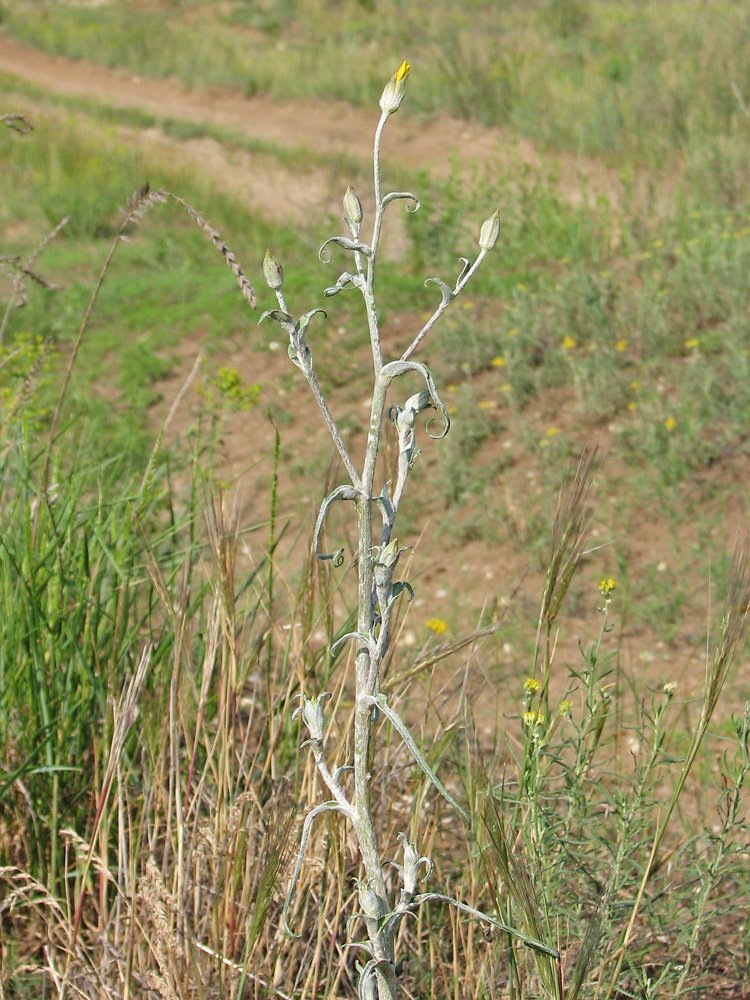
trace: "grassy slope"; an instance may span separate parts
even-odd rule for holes
[[[714,555],[724,529],[723,508],[736,487],[730,467],[743,468],[748,420],[747,279],[750,245],[746,214],[733,180],[716,178],[708,166],[699,175],[699,188],[684,187],[667,206],[627,205],[615,221],[605,206],[579,210],[557,199],[553,187],[512,173],[481,179],[475,194],[458,196],[424,178],[425,211],[413,220],[415,245],[422,248],[410,269],[383,269],[382,291],[392,310],[424,309],[431,298],[420,286],[424,273],[453,274],[456,254],[475,234],[462,220],[483,217],[485,204],[499,203],[504,221],[502,244],[462,310],[456,310],[427,350],[456,419],[441,459],[425,456],[422,485],[433,472],[439,489],[431,510],[450,513],[459,545],[511,540],[528,558],[541,560],[549,533],[549,501],[565,460],[596,428],[611,427],[610,471],[602,474],[602,494],[616,497],[611,512],[597,511],[596,530],[618,539],[588,576],[610,569],[619,577],[632,626],[668,640],[688,628],[699,645],[702,631],[689,620],[703,601],[704,568],[709,561],[720,588],[728,567]],[[62,104],[37,118],[33,137],[2,136],[7,198],[3,200],[4,253],[28,250],[63,213],[73,211],[75,224],[42,257],[42,270],[67,288],[53,298],[32,288],[28,307],[14,315],[7,336],[52,334],[63,351],[77,328],[91,282],[109,246],[120,205],[145,176],[182,194],[211,219],[243,261],[260,260],[269,232],[201,178],[187,177],[163,161],[150,162],[96,115],[70,114]],[[140,470],[152,436],[146,414],[155,383],[169,367],[182,339],[197,334],[221,350],[227,338],[244,336],[253,320],[206,238],[181,214],[158,205],[118,255],[102,295],[70,398],[70,414],[87,413],[113,453],[131,452]],[[298,298],[317,305],[321,284],[319,265],[308,254],[320,233],[273,232],[273,246],[294,281]],[[648,511],[659,507],[674,538],[669,567],[659,570],[657,547],[646,558],[630,552],[627,536]],[[128,506],[96,533],[100,566],[127,565],[127,552],[136,551],[139,577],[148,558],[138,538],[123,532]],[[158,665],[146,701],[158,721],[165,717],[164,695],[173,669],[170,632],[156,613],[147,626],[158,642]],[[655,928],[687,924],[692,905],[688,884],[665,909],[649,916]],[[54,822],[76,820],[84,831],[91,818],[71,790]],[[683,864],[698,879],[707,877],[700,844],[687,837]],[[169,733],[155,721],[143,744],[164,765]],[[59,594],[44,612],[75,649],[77,622],[64,629]],[[179,564],[168,532],[159,557],[169,569],[170,586],[179,589]],[[104,483],[98,464],[81,449],[82,495],[93,487],[84,464]],[[85,695],[98,702],[105,721],[108,677],[103,674]],[[59,379],[49,376],[38,402],[48,409]],[[591,605],[590,580],[572,591],[574,603]],[[104,637],[117,614],[115,599],[97,625]],[[512,496],[499,494],[495,473],[506,468]],[[335,340],[322,340],[321,365],[336,358]],[[57,709],[70,711],[70,686],[60,683]],[[351,308],[336,301],[331,324],[348,321]],[[80,567],[85,561],[70,527],[71,561]],[[684,740],[683,717],[677,715],[669,739]],[[185,695],[185,719],[194,719],[195,692]],[[649,798],[638,818],[645,832],[652,818]],[[53,552],[60,524],[51,523],[46,552]],[[134,656],[115,650],[112,662],[126,667]],[[638,730],[647,741],[654,718],[645,715]],[[518,699],[516,674],[506,677],[510,699]],[[39,801],[55,789],[39,774]],[[202,624],[193,657],[198,661],[206,643]],[[5,382],[11,392],[25,372],[19,367]],[[711,774],[706,766],[701,794],[709,802]],[[136,772],[126,793],[138,809]],[[169,508],[154,504],[153,531]],[[64,667],[63,647],[50,643],[50,653]],[[529,470],[535,475],[537,495],[524,487]],[[589,26],[612,12],[589,10]],[[520,517],[511,500],[515,490],[526,508]],[[201,734],[201,753],[210,754],[210,733]],[[119,593],[108,580],[99,578],[102,592]],[[624,894],[631,893],[636,875],[629,869]],[[710,152],[714,141],[709,130],[700,149]],[[489,470],[485,478],[475,476],[480,458]],[[124,482],[127,474],[115,468],[111,483]],[[72,8],[56,16],[91,17]],[[157,602],[153,590],[136,611]],[[628,581],[632,558],[641,576]],[[485,875],[472,867],[474,888]],[[100,526],[107,518],[93,510],[92,519]],[[178,517],[176,539],[188,528]],[[24,643],[23,616],[15,624]],[[16,579],[6,559],[6,580]],[[247,271],[258,282],[258,264]],[[504,442],[513,439],[510,462]],[[528,634],[528,619],[515,626]],[[432,983],[446,972],[435,967]],[[747,932],[736,947],[747,949]],[[657,783],[647,793],[658,800]]]

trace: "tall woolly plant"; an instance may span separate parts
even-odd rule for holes
[[[332,262],[332,245],[351,255],[353,270],[344,270],[324,295],[332,296],[353,285],[363,297],[372,353],[374,381],[366,448],[361,472],[351,457],[318,383],[307,335],[312,318],[323,310],[314,308],[295,319],[285,301],[283,268],[268,251],[264,261],[264,278],[276,295],[279,308],[264,313],[261,319],[277,322],[289,337],[289,357],[304,375],[319,406],[350,480],[326,496],[317,518],[313,542],[318,558],[343,564],[343,548],[332,555],[317,550],[326,515],[337,500],[353,502],[358,524],[358,629],[342,639],[356,642],[356,707],[354,719],[353,765],[330,768],[325,751],[325,691],[303,695],[297,712],[307,729],[310,751],[330,797],[307,814],[284,910],[284,923],[290,934],[289,915],[312,825],[325,812],[338,811],[351,823],[360,850],[363,875],[357,886],[360,909],[349,922],[362,921],[368,937],[362,944],[369,958],[360,968],[359,996],[393,1000],[397,995],[395,941],[400,922],[428,901],[440,901],[513,934],[537,950],[557,958],[557,951],[444,894],[418,891],[433,865],[402,832],[402,863],[396,865],[402,882],[398,900],[389,899],[373,816],[371,771],[373,725],[381,714],[387,718],[429,780],[469,825],[469,819],[423,756],[405,724],[380,690],[381,669],[389,648],[393,610],[404,595],[413,596],[410,584],[393,580],[403,551],[393,532],[409,474],[418,458],[417,419],[424,411],[435,410],[443,424],[431,438],[443,438],[450,429],[449,417],[428,367],[412,358],[427,334],[464,289],[499,238],[499,215],[497,211],[481,225],[476,259],[460,258],[461,270],[452,286],[437,276],[426,279],[441,293],[438,305],[398,360],[384,363],[381,346],[375,278],[385,210],[396,201],[405,200],[413,213],[421,207],[416,195],[408,191],[382,192],[379,152],[384,129],[403,101],[410,67],[405,61],[387,82],[380,101],[381,115],[375,132],[373,165],[374,211],[369,241],[362,237],[365,215],[360,200],[350,186],[343,197],[348,235],[332,236],[318,251],[322,263]],[[385,419],[394,423],[399,443],[396,483],[376,483],[377,462]],[[423,377],[425,387],[399,404],[385,405],[391,383],[411,372]],[[353,790],[343,779],[353,770]],[[380,518],[379,531],[372,526],[375,514]]]

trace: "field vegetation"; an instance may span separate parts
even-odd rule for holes
[[[445,440],[424,445],[399,522],[416,600],[402,610],[382,687],[418,730],[420,749],[474,820],[467,832],[384,725],[374,768],[379,836],[395,858],[402,831],[435,860],[434,883],[561,953],[566,997],[750,996],[747,839],[749,653],[741,632],[748,596],[746,553],[750,411],[749,14],[738,3],[549,1],[523,4],[389,2],[267,0],[261,3],[16,3],[0,6],[1,32],[41,51],[154,78],[175,76],[188,88],[233,87],[247,95],[377,107],[385,67],[410,58],[409,95],[387,142],[445,115],[494,128],[499,150],[468,165],[445,144],[415,179],[395,155],[388,184],[417,191],[423,207],[395,229],[378,273],[386,359],[397,358],[436,301],[424,277],[454,275],[458,257],[475,251],[479,223],[497,206],[502,230],[491,257],[419,354],[437,377],[453,426]],[[353,662],[331,644],[354,626],[354,544],[344,517],[329,521],[329,548],[347,550],[341,569],[309,556],[316,506],[341,476],[300,377],[259,312],[276,306],[260,275],[266,246],[284,263],[290,300],[329,312],[314,331],[317,374],[355,454],[365,442],[369,349],[356,303],[321,294],[336,278],[317,259],[318,246],[341,226],[338,201],[348,183],[367,191],[367,161],[265,140],[230,127],[47,91],[19,77],[0,73],[1,111],[23,115],[0,132],[2,259],[0,589],[0,988],[4,996],[332,997],[356,994],[358,952],[347,946],[359,861],[343,822],[332,813],[314,828],[290,920],[301,939],[285,936],[280,916],[304,814],[323,794],[293,714],[297,696],[331,690],[338,714],[327,736],[330,758],[349,762]],[[406,996],[561,997],[553,962],[449,909],[432,907],[398,930],[399,977]],[[306,216],[289,209],[291,181],[314,170],[327,191]],[[238,186],[236,163],[283,180],[261,203]],[[215,247],[224,239],[258,296],[255,313]],[[81,326],[104,262],[116,246],[89,319]],[[586,178],[593,157],[609,180],[594,191]],[[520,143],[532,140],[539,157],[531,164]]]

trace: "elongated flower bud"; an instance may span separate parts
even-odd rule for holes
[[[297,718],[301,715],[304,723],[308,730],[310,738],[303,746],[309,742],[316,743],[322,743],[325,721],[322,702],[331,697],[329,692],[324,692],[320,695],[308,699],[302,694],[300,705],[293,714],[293,718]]]
[[[361,223],[363,216],[361,202],[351,186],[349,184],[343,199],[343,203],[346,214],[346,220],[351,222],[357,225]]]
[[[275,259],[269,250],[267,250],[263,261],[263,270],[264,278],[268,286],[273,290],[278,290],[283,286],[284,280],[284,276],[282,267]]]
[[[480,231],[479,242],[480,248],[488,251],[494,248],[498,238],[500,229],[499,214],[499,210],[496,210],[491,217],[483,223]]]
[[[379,103],[382,111],[389,115],[397,111],[404,97],[406,82],[410,69],[410,64],[404,61],[399,68],[391,77],[384,89]]]

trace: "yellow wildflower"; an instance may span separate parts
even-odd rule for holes
[[[673,431],[676,426],[676,420],[672,415],[664,421],[664,425],[667,431],[669,432]]]
[[[562,342],[563,349],[569,350],[576,347],[576,342],[573,338],[566,334]]]
[[[558,708],[559,715],[563,717],[568,716],[570,713],[572,708],[572,704],[567,698],[559,703]]]
[[[491,409],[493,405],[493,402],[489,400],[483,400],[478,403],[478,406],[480,409],[487,410]]]
[[[549,428],[546,432],[546,437],[553,437],[559,434],[560,432],[559,428],[553,426]]]
[[[700,343],[700,339],[696,336],[685,341],[684,346],[689,349],[698,347]]]
[[[609,577],[600,579],[598,586],[598,588],[604,596],[609,596],[617,586],[616,582],[613,578]]]
[[[448,630],[448,623],[439,618],[432,618],[426,621],[426,627],[437,635],[441,635]]]
[[[627,342],[624,340],[618,340],[615,345],[615,351],[620,352],[624,352],[627,346]]]
[[[404,61],[398,69],[391,77],[385,87],[380,100],[380,106],[385,115],[389,115],[397,111],[404,97],[406,81],[410,70],[410,64]]]
[[[531,677],[528,677],[525,682],[524,687],[525,692],[530,695],[535,693],[539,691],[541,686],[539,681],[535,678]]]
[[[543,725],[545,720],[545,716],[543,712],[528,711],[523,714],[523,724],[529,728]]]
[[[505,366],[505,359],[499,356],[492,359],[491,364],[494,367],[499,368]]]

